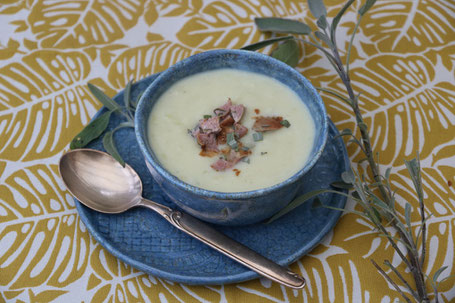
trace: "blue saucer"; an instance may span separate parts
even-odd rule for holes
[[[76,200],[76,206],[82,220],[93,237],[114,256],[136,268],[152,275],[177,282],[189,284],[224,284],[244,281],[260,277],[256,273],[217,252],[173,227],[164,219],[150,210],[143,208],[136,208],[121,214],[112,215],[99,213],[84,206]],[[298,208],[270,224],[256,224],[239,227],[216,226],[217,229],[268,258],[282,265],[288,265],[311,251],[334,226],[342,213],[325,208],[312,208],[312,202],[308,201]],[[331,188],[330,183],[341,179],[341,175],[349,166],[349,159],[341,137],[335,138],[338,132],[333,122],[329,121],[329,132],[327,144],[321,157],[316,164],[306,175],[300,185],[299,193],[303,193],[316,189]],[[171,207],[177,208],[163,193],[148,171],[136,141],[133,129],[121,129],[114,135],[118,150],[126,162],[137,171],[143,182],[143,197]],[[339,195],[326,193],[320,196],[320,200],[325,204],[344,209],[346,198]],[[158,75],[153,75],[138,82],[132,86],[132,95],[133,101]],[[120,115],[113,115],[108,128],[112,129],[125,120]],[[89,148],[103,150],[101,138],[89,144]],[[119,92],[113,99],[122,104],[123,92]],[[105,112],[104,107],[96,115]]]

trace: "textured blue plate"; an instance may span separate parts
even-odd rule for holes
[[[81,218],[94,238],[112,254],[130,265],[147,273],[173,281],[190,284],[221,284],[245,281],[259,277],[256,273],[217,252],[173,227],[164,219],[150,210],[143,208],[136,208],[122,214],[112,215],[99,213],[84,206],[76,200],[76,206]],[[287,265],[295,261],[310,251],[335,225],[341,213],[325,208],[313,208],[310,201],[270,224],[257,224],[240,227],[228,227],[216,226],[217,229],[270,259],[282,265]],[[339,132],[330,120],[329,134],[326,147],[319,161],[308,173],[300,185],[300,193],[322,188],[330,188],[329,184],[340,179],[341,174],[350,165],[342,138],[334,138]],[[144,197],[171,207],[177,208],[164,194],[153,180],[145,165],[143,158],[136,141],[133,129],[120,129],[115,135],[118,149],[124,160],[137,171],[142,180]],[[325,194],[320,197],[323,203],[343,209],[346,199],[340,195]],[[157,76],[153,75],[136,83],[132,88],[133,101]],[[119,115],[113,115],[108,128],[112,129],[125,120]],[[100,139],[87,146],[94,149],[103,150]],[[123,91],[113,99],[122,104]],[[97,114],[101,113],[106,109],[102,109]]]

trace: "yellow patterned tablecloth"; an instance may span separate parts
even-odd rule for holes
[[[189,0],[170,1],[110,0],[103,1],[87,0],[7,0],[0,3],[0,302],[315,302],[394,302],[399,296],[373,267],[369,259],[381,260],[388,259],[398,266],[399,260],[385,240],[376,236],[368,222],[354,214],[344,215],[336,227],[317,248],[290,267],[307,277],[308,286],[298,292],[263,279],[225,286],[191,286],[173,283],[147,275],[124,264],[105,251],[88,233],[79,218],[74,205],[58,174],[57,163],[73,136],[81,130],[101,106],[87,90],[87,81],[95,84],[112,96],[124,87],[129,79],[139,80],[197,52],[217,48],[238,48],[268,37],[258,31],[253,22],[255,16],[291,17],[315,25],[304,0],[257,0],[253,1]],[[370,125],[375,151],[380,152],[381,168],[393,166],[393,183],[398,189],[398,201],[416,200],[402,160],[414,157],[417,150],[422,160],[425,195],[428,211],[435,215],[429,220],[428,243],[429,256],[424,269],[431,277],[440,266],[449,266],[442,276],[454,274],[455,182],[455,2],[451,0],[379,0],[362,21],[352,52],[352,75],[355,91],[362,91],[361,101],[366,121]],[[305,47],[306,55],[297,67],[315,86],[328,87],[343,94],[343,87],[326,60],[314,48]],[[322,94],[327,110],[339,129],[353,126],[353,115],[346,105],[328,95]],[[342,20],[339,29],[338,44],[345,50],[362,1],[356,1]],[[455,302],[455,279],[449,279],[440,286],[440,299],[444,302]],[[334,17],[344,1],[326,0],[330,17]],[[360,151],[350,144],[347,151],[354,162],[361,159]],[[413,225],[418,225],[418,212],[412,212]]]

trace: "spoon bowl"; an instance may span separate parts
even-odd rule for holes
[[[189,215],[149,200],[142,198],[142,183],[136,172],[129,166],[122,167],[114,158],[103,152],[91,149],[77,149],[64,154],[61,158],[59,164],[59,170],[63,180],[68,189],[80,202],[88,207],[100,212],[113,214],[123,212],[135,206],[144,206],[158,213],[174,226],[182,231],[262,275],[286,286],[298,289],[305,287],[305,279],[299,275],[282,266],[262,256],[245,246],[224,235],[205,223]]]
[[[59,170],[65,184],[72,195],[76,197],[85,205],[97,211],[105,213],[121,213],[132,207],[137,206],[141,201],[142,187],[142,183],[136,172],[128,165],[122,166],[113,158],[100,151],[88,149],[81,149],[66,153],[61,157],[59,165]]]

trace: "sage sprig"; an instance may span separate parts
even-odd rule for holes
[[[360,206],[361,211],[353,210],[348,211],[359,215],[370,221],[379,235],[385,238],[395,250],[413,277],[414,283],[410,283],[405,279],[403,274],[386,259],[383,265],[391,271],[388,275],[374,260],[370,261],[382,276],[393,286],[406,302],[430,302],[426,286],[429,282],[434,290],[434,302],[439,301],[437,288],[440,282],[448,278],[440,280],[439,277],[446,267],[438,269],[433,277],[426,276],[423,268],[426,256],[427,237],[426,222],[433,215],[426,213],[424,201],[419,158],[404,161],[417,194],[421,222],[416,235],[412,232],[411,219],[412,205],[406,201],[404,207],[404,214],[400,214],[395,205],[395,191],[390,182],[391,168],[386,169],[385,174],[380,171],[377,157],[373,151],[368,129],[368,125],[364,122],[359,105],[360,93],[356,94],[351,84],[349,65],[351,51],[354,39],[362,18],[374,4],[377,0],[366,0],[358,11],[358,18],[348,45],[345,64],[341,60],[336,39],[336,29],[342,17],[356,0],[348,0],[332,20],[327,20],[327,11],[322,0],[307,0],[310,11],[315,18],[318,30],[312,31],[307,29],[303,22],[281,18],[255,18],[256,24],[261,31],[284,34],[290,34],[295,40],[315,47],[323,53],[339,76],[346,89],[345,96],[326,88],[317,88],[321,91],[334,95],[347,104],[353,111],[355,118],[356,124],[360,131],[360,138],[356,137],[352,130],[348,129],[342,131],[339,136],[346,136],[350,138],[348,142],[357,144],[366,156],[358,163],[366,161],[371,173],[371,177],[360,174],[354,170],[350,170],[342,174],[342,180],[332,183],[334,189],[316,190],[298,197],[282,210],[271,218],[268,222],[272,222],[307,201],[313,200],[313,206],[320,206],[345,212],[346,210],[332,207],[321,202],[317,195],[328,192],[347,196]],[[296,60],[288,60],[295,54],[295,47],[290,48],[292,41],[286,35],[286,40],[282,42],[276,38],[269,39],[270,43],[281,42],[272,52],[272,56],[294,67]],[[392,273],[405,285],[401,287],[392,280]],[[397,237],[393,236],[389,231],[389,226],[396,230]],[[346,194],[336,189],[351,189],[350,193]],[[262,44],[257,42],[255,49]],[[305,35],[307,39],[302,39],[301,35]],[[403,244],[404,250],[397,243]],[[251,49],[248,45],[243,49]],[[267,43],[264,47],[271,44]]]
[[[123,166],[125,166],[125,162],[119,153],[116,147],[114,137],[115,132],[123,128],[134,127],[133,119],[137,100],[134,103],[131,99],[131,90],[132,82],[129,82],[124,90],[123,107],[109,97],[97,87],[89,82],[88,84],[88,88],[98,101],[99,101],[109,110],[96,118],[95,118],[78,134],[74,137],[70,144],[70,149],[82,148],[86,146],[91,142],[104,134],[102,141],[104,149],[112,156]],[[120,123],[115,129],[106,132],[112,114],[120,114],[126,118],[127,122]]]

